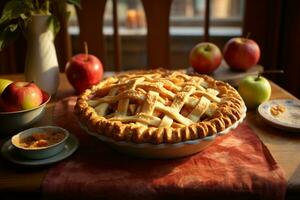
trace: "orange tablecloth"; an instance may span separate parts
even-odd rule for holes
[[[59,101],[56,105],[54,113],[54,120],[58,125],[67,129],[78,137],[80,141],[80,147],[75,155],[53,167],[46,176],[42,186],[43,192],[47,197],[87,199],[153,199],[164,198],[180,199],[195,198],[224,199],[239,199],[243,197],[247,199],[283,199],[286,188],[286,182],[283,170],[277,164],[268,150],[251,129],[244,122],[236,129],[225,136],[217,137],[215,143],[198,154],[184,158],[171,160],[149,160],[130,157],[117,153],[95,138],[84,133],[77,123],[72,109],[75,103],[75,96]]]

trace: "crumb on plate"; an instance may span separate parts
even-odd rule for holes
[[[270,108],[270,112],[273,116],[277,116],[282,113],[285,112],[286,108],[282,105],[275,105]]]

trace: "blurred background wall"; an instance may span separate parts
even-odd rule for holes
[[[261,57],[259,64],[263,65],[266,70],[271,69],[283,69],[286,74],[268,77],[298,97],[300,97],[300,60],[298,47],[300,46],[300,14],[299,10],[300,6],[300,1],[294,0],[285,1],[283,0],[210,0],[210,36],[209,41],[214,43],[222,49],[224,45],[230,38],[238,36],[244,36],[249,32],[251,38],[257,41],[261,48]],[[193,46],[203,40],[204,24],[205,0],[173,0],[172,3],[170,19],[170,65],[173,69],[180,68],[186,68],[189,66],[188,59],[189,52]],[[137,69],[146,68],[147,63],[146,52],[146,38],[147,32],[144,9],[140,0],[118,0],[119,30],[121,37],[121,51],[122,69]],[[67,60],[70,56],[81,52],[82,46],[77,36],[80,34],[75,8],[71,6],[66,6],[71,14],[68,23],[63,24],[62,32],[56,38],[56,44],[61,71],[63,71]],[[26,42],[23,38],[19,38],[16,42],[0,52],[0,73],[22,73],[24,69],[24,64],[26,48]],[[112,0],[107,0],[105,8],[103,25],[104,41],[106,48],[105,55],[102,59],[106,66],[106,70],[113,70],[113,59],[114,55],[112,17]],[[67,33],[70,37],[69,44],[61,41],[65,41]],[[0,0],[0,10],[7,0]],[[71,48],[69,54],[67,48]],[[63,47],[67,44],[70,47]]]

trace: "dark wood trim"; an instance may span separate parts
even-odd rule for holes
[[[278,58],[279,38],[281,19],[281,0],[247,0],[245,8],[246,8],[245,12],[243,30],[243,35],[245,36],[250,32],[250,38],[255,40],[259,45],[261,49],[261,57],[259,63],[263,64],[266,69],[276,69],[281,66],[278,66]]]
[[[80,46],[82,47],[82,53],[83,51],[83,43],[85,40],[88,44],[89,48],[89,53],[90,53],[98,57],[102,62],[105,67],[106,56],[105,55],[105,45],[103,33],[102,29],[103,25],[104,9],[105,11],[106,0],[83,0],[85,1],[81,1],[81,9],[76,9],[78,17],[78,21],[80,29],[80,38],[79,40],[81,44]]]
[[[291,1],[283,1],[283,9],[282,22],[280,47],[278,56],[279,60],[279,64],[285,72],[285,75],[280,78],[280,82],[287,90],[295,95],[300,99],[300,54],[299,50],[300,44],[300,14],[299,10],[300,6],[300,1],[293,0],[295,1],[289,0]]]
[[[300,45],[300,22],[299,24],[300,14],[299,9],[300,5],[300,1],[270,0],[250,0],[246,1],[243,31],[245,36],[249,31],[251,34],[251,38],[258,42],[258,43],[261,48],[261,58],[259,62],[267,69],[283,69],[286,73],[283,75],[268,77],[278,83],[283,87],[296,96],[300,98],[300,81],[299,77],[300,71],[300,58],[298,50]]]
[[[68,23],[66,13],[66,2],[61,9],[63,9],[63,10],[65,13],[59,12],[58,13],[59,9],[57,4],[53,4],[55,5],[54,12],[56,12],[56,16],[58,16],[60,23],[60,30],[56,36],[55,39],[55,44],[58,62],[59,62],[59,67],[61,72],[64,72],[66,64],[71,57],[72,55],[71,37],[68,33]]]
[[[209,41],[209,36],[210,20],[210,0],[205,0],[205,9],[204,24],[204,41],[207,42]]]
[[[147,26],[147,51],[148,67],[152,68],[163,67],[170,68],[170,47],[169,22],[172,0],[163,0],[165,1],[157,0],[142,0],[146,16]]]
[[[118,7],[117,0],[113,0],[113,19],[114,41],[114,67],[117,72],[119,72],[121,69],[121,42],[119,32]]]

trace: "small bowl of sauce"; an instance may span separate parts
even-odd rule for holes
[[[33,159],[43,159],[48,158],[55,155],[63,150],[66,141],[69,136],[69,132],[61,127],[53,126],[44,126],[42,127],[30,128],[15,135],[11,138],[11,142],[19,154],[26,158]]]

